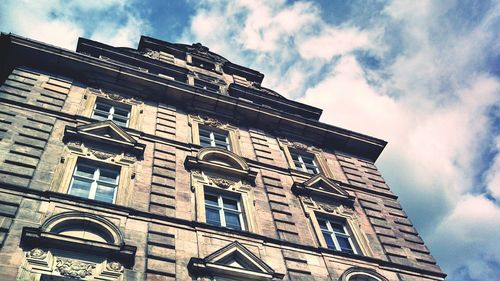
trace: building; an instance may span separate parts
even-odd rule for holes
[[[0,261],[0,280],[339,280],[343,281],[422,280],[444,280],[444,275],[374,164],[387,142],[320,122],[321,109],[289,100],[272,90],[260,86],[265,75],[257,71],[235,64],[198,43],[192,45],[174,44],[142,36],[137,49],[114,47],[81,38],[74,52],[11,34],[2,34],[0,38]]]

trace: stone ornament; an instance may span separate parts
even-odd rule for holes
[[[122,272],[123,271],[123,267],[122,264],[116,261],[108,261],[106,265],[106,269],[110,271],[118,272]]]
[[[101,96],[115,101],[127,103],[139,103],[140,100],[134,97],[127,98],[117,93],[107,91],[103,91],[102,89],[93,88],[89,87],[88,90],[93,93],[99,96]]]
[[[160,59],[160,53],[157,51],[152,50],[150,49],[146,49],[142,54],[143,56],[158,60]]]
[[[226,179],[220,178],[210,178],[213,184],[217,185],[217,186],[222,188],[227,189],[234,185],[236,183],[234,182]]]
[[[66,259],[62,259],[60,258],[56,260],[55,270],[58,271],[62,276],[66,276],[74,278],[84,278],[93,275],[93,271],[96,266],[95,264],[87,263],[76,260]]]
[[[218,55],[214,54],[210,52],[208,47],[204,46],[200,43],[195,43],[187,47],[187,51],[192,54],[197,55],[201,57],[207,58],[217,63],[224,63],[228,60]]]
[[[27,257],[37,259],[43,259],[47,256],[47,252],[39,248],[34,248],[27,253]]]
[[[206,116],[198,116],[203,120],[203,124],[206,125],[213,127],[220,128],[227,125],[214,118]]]
[[[289,141],[288,139],[284,138],[278,138],[279,141],[285,144],[290,148],[306,151],[311,152],[319,152],[322,150],[316,147],[307,145],[297,141]]]
[[[103,160],[110,159],[108,158],[115,157],[116,155],[116,154],[108,152],[101,151],[92,149],[88,150],[97,158]]]

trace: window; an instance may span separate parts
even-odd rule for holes
[[[92,118],[100,121],[111,120],[120,126],[125,127],[129,126],[130,112],[130,107],[125,105],[120,105],[103,100],[98,98],[95,103],[94,108],[92,114]]]
[[[199,130],[200,145],[204,147],[219,147],[224,149],[231,150],[230,148],[229,137],[227,132],[226,131],[216,130],[213,129],[208,127],[200,127]]]
[[[231,196],[205,192],[205,207],[206,221],[208,224],[225,227],[238,230],[244,230],[241,207],[239,198]]]
[[[349,253],[357,254],[358,252],[352,240],[350,232],[345,222],[339,220],[318,218],[318,223],[325,240],[328,248],[338,251]]]
[[[105,202],[114,203],[119,180],[120,169],[116,167],[106,165],[96,162],[79,161],[76,166],[72,177],[68,193],[80,197],[92,199]]]
[[[314,155],[310,154],[299,153],[299,152],[294,150],[290,150],[290,154],[297,170],[298,170],[312,174],[318,174],[319,170],[317,165],[314,159]]]

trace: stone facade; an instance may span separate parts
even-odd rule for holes
[[[288,100],[272,90],[260,87],[264,74],[235,64],[199,44],[181,45],[142,36],[138,49],[116,48],[85,39],[79,39],[77,51],[73,52],[10,34],[0,36],[1,85],[0,94],[0,280],[363,280],[444,280],[444,275],[374,164],[385,145],[384,141],[319,122],[320,109]],[[223,200],[234,200],[239,206],[239,227],[231,227],[229,213],[219,213],[227,222],[211,223],[206,207],[210,199],[207,194]],[[348,231],[352,253],[328,242],[319,220],[338,222]],[[89,196],[70,192],[70,186],[76,191],[77,166],[100,167],[99,179],[89,180]],[[101,178],[107,169],[119,171],[112,197],[100,198]],[[112,121],[96,120],[97,103],[103,103],[111,119],[117,117],[117,111],[124,108],[128,115],[126,125],[119,126]]]

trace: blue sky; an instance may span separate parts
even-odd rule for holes
[[[265,74],[264,85],[292,99],[307,103],[324,109],[322,121],[385,139],[389,144],[377,163],[437,260],[449,276],[448,280],[497,280],[500,275],[500,110],[500,5],[498,1],[425,1],[362,1],[358,0],[284,1],[245,0],[225,1],[142,1],[136,0],[22,1],[0,1],[0,31],[14,33],[74,50],[78,37],[82,36],[116,46],[136,47],[141,34],[169,41],[189,43],[200,42],[234,62],[257,69]]]

